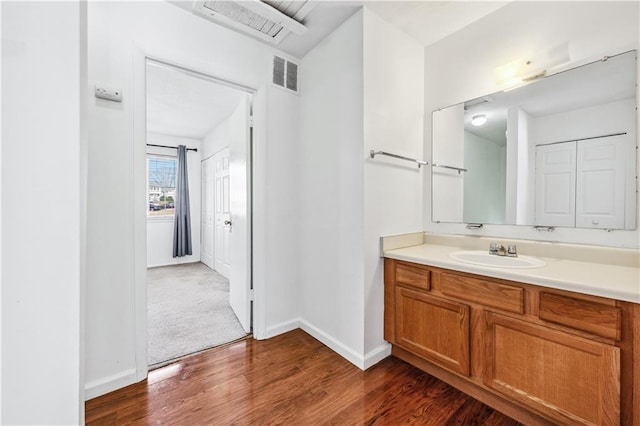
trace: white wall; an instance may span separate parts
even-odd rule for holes
[[[635,111],[636,105],[634,99],[624,99],[613,102],[576,109],[560,113],[537,117],[532,120],[531,144],[535,145],[574,140],[615,133],[626,132],[632,133],[635,140]]]
[[[83,418],[83,394],[79,387],[81,380],[81,243],[81,155],[83,148],[81,117],[86,76],[82,71],[87,52],[82,49],[86,36],[84,7],[78,2],[50,3],[2,2],[2,266],[2,424],[80,424]]]
[[[300,223],[298,244],[299,256],[299,280],[303,326],[322,341],[356,364],[361,362],[364,346],[363,334],[364,328],[364,267],[363,222],[364,218],[363,135],[363,14],[360,10],[304,57],[301,65],[300,138],[298,169],[300,189],[299,210]]]
[[[254,97],[254,167],[256,159],[263,153],[265,157],[265,175],[256,172],[253,181],[253,201],[254,205],[253,224],[254,250],[254,290],[256,277],[263,273],[269,281],[265,286],[267,293],[264,313],[266,326],[265,337],[272,336],[296,327],[300,311],[299,300],[300,283],[296,266],[299,260],[298,245],[299,237],[298,230],[299,192],[300,108],[301,97],[292,95],[285,90],[275,86],[267,86],[267,95],[269,100],[268,113],[268,122],[263,125],[268,133],[268,140],[255,138],[255,129],[261,126],[261,117],[255,115],[256,107],[260,101]],[[257,194],[265,198],[268,204],[268,214],[263,215],[256,211]],[[256,228],[265,230],[260,239],[256,239]],[[256,245],[265,243],[260,255],[255,251]]]
[[[513,2],[425,49],[425,128],[427,153],[431,153],[431,111],[498,91],[493,74],[494,68],[518,58],[548,49],[563,42],[568,42],[572,62],[562,68],[588,62],[604,56],[638,48],[640,11],[638,2]],[[539,234],[530,227],[504,226],[486,226],[480,231],[467,231],[463,224],[433,223],[428,213],[431,208],[431,176],[425,173],[425,207],[424,228],[427,232],[484,235],[507,238],[544,239],[556,241],[626,247],[640,247],[640,231],[614,231],[609,233],[598,230],[559,228],[553,233]]]
[[[518,113],[517,138],[518,148],[517,169],[516,224],[530,224],[534,222],[533,208],[535,194],[535,180],[534,176],[535,160],[535,153],[530,140],[532,131],[530,124],[531,118],[525,111],[519,108]]]
[[[179,137],[154,133],[148,133],[148,143],[161,145],[172,146],[184,145],[188,148],[196,148],[199,152],[187,151],[187,164],[189,184],[192,244],[192,255],[181,257],[173,258],[173,247],[174,219],[173,215],[166,217],[158,217],[148,216],[147,221],[147,267],[153,267],[196,262],[200,261],[201,196],[201,141],[196,139]],[[147,147],[147,153],[152,154],[167,155],[177,157],[177,150],[157,147]]]
[[[505,147],[494,142],[465,131],[464,166],[469,170],[464,173],[464,186],[463,219],[465,223],[500,223],[504,220],[505,212]]]
[[[357,13],[303,58],[301,93],[300,196],[299,209],[300,225],[298,247],[300,255],[299,272],[301,311],[301,327],[361,368],[368,368],[391,352],[383,337],[384,304],[383,265],[379,250],[379,236],[419,231],[422,225],[422,171],[417,166],[381,157],[369,158],[370,149],[396,152],[422,159],[423,81],[423,47],[366,8]]]
[[[2,198],[1,194],[2,182],[2,137],[0,136],[0,241],[2,241]],[[0,242],[0,308],[2,305],[2,245]],[[2,390],[3,386],[1,367],[0,369],[0,423],[2,418]],[[2,316],[0,312],[0,367],[2,364]],[[0,67],[0,99],[4,99],[2,97],[2,67]],[[1,30],[2,14],[2,8],[0,5],[0,28]],[[2,134],[2,119],[0,119],[0,135]],[[2,106],[0,101],[0,115],[1,117]],[[2,48],[2,53],[4,53],[4,48]],[[4,42],[4,37],[1,38]]]
[[[202,143],[201,159],[205,160],[229,145],[229,117],[221,122],[214,128],[203,138]]]
[[[295,298],[297,283],[290,272],[295,256],[295,233],[289,228],[278,233],[278,238],[266,238],[266,226],[271,223],[282,229],[282,206],[289,212],[296,201],[295,160],[297,137],[296,120],[298,96],[272,88],[268,83],[273,50],[260,43],[209,22],[166,2],[89,2],[89,85],[99,83],[122,89],[123,103],[113,103],[92,99],[89,111],[89,192],[92,196],[88,205],[88,257],[86,371],[88,398],[135,381],[146,359],[136,359],[136,349],[147,345],[144,341],[136,342],[136,315],[144,317],[144,307],[135,308],[136,294],[143,293],[134,283],[141,275],[133,261],[142,249],[144,259],[146,241],[134,234],[140,220],[134,217],[134,184],[143,174],[144,162],[134,163],[134,123],[140,112],[133,109],[134,78],[141,70],[133,68],[135,55],[147,54],[257,89],[254,98],[256,124],[254,157],[256,180],[253,205],[257,223],[254,229],[254,284],[257,301],[254,314],[258,325],[254,330],[256,337],[263,338],[270,332],[282,331],[272,325],[298,318],[298,307]],[[286,217],[291,226],[295,226],[295,217]]]
[[[403,153],[411,157],[423,159],[423,102],[424,48],[414,40],[365,8],[364,18],[364,148],[359,161],[368,158],[369,149]],[[421,196],[423,192],[422,175],[426,169],[407,163],[377,158],[364,161],[364,306],[365,322],[364,347],[365,367],[377,361],[384,353],[385,343],[383,337],[384,322],[383,263],[379,250],[379,236],[417,232],[422,229],[423,205]]]
[[[441,141],[446,141],[446,143],[439,144],[433,148],[430,164],[438,164],[453,167],[464,167],[464,128],[460,125],[464,120],[464,105],[460,104],[442,110],[433,112],[432,117],[438,117],[433,127],[433,139]],[[435,189],[431,195],[432,199],[437,199],[438,203],[434,204],[432,209],[425,210],[425,214],[436,221],[457,222],[463,221],[464,175],[450,169],[439,167],[431,167],[432,173],[425,173],[433,180]]]
[[[527,156],[523,151],[521,143],[529,139],[522,140],[520,138],[526,124],[521,125],[521,118],[525,116],[519,107],[515,106],[507,109],[506,162],[506,169],[505,174],[506,178],[505,187],[506,209],[505,219],[507,223],[517,224],[519,188],[520,189],[519,175],[522,171],[519,169],[521,156]]]

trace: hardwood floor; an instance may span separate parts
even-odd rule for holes
[[[161,424],[181,425],[274,424],[316,425],[321,424],[358,425],[388,424],[459,425],[519,425],[515,421],[486,406],[446,384],[398,359],[390,357],[363,372],[302,331],[296,330],[265,341],[249,339],[200,353],[176,363],[151,372],[147,380],[86,402],[86,425]]]

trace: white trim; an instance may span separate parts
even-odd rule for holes
[[[391,355],[391,344],[386,342],[362,356],[357,353],[323,331],[309,323],[308,321],[299,318],[293,320],[282,322],[271,327],[267,328],[266,335],[267,339],[292,331],[299,328],[318,340],[326,346],[359,368],[365,370],[376,364]]]
[[[267,270],[267,265],[266,261],[267,255],[266,233],[267,227],[266,215],[267,211],[266,183],[267,179],[266,166],[267,162],[266,133],[267,90],[266,86],[262,86],[261,90],[256,91],[252,99],[252,113],[255,118],[252,133],[252,197],[251,201],[252,209],[251,221],[252,237],[252,280],[254,293],[253,310],[253,334],[255,339],[266,339],[267,318],[266,314],[267,286],[266,282]]]
[[[371,367],[391,355],[391,344],[386,342],[381,345],[365,354],[364,359],[363,365],[365,370]]]
[[[204,78],[251,94],[254,116],[258,116],[259,129],[254,130],[254,153],[251,164],[252,169],[252,182],[248,183],[252,190],[252,218],[264,216],[263,212],[266,204],[264,190],[264,185],[256,185],[260,178],[264,180],[266,156],[264,149],[256,150],[256,141],[262,144],[266,122],[266,92],[263,86],[260,90],[231,80],[215,77],[215,73],[208,72],[195,64],[194,58],[187,58],[176,52],[153,53],[148,49],[138,45],[133,46],[133,128],[134,132],[133,159],[134,188],[131,203],[134,207],[134,259],[132,268],[134,301],[135,331],[135,381],[145,380],[148,373],[147,338],[147,298],[146,275],[147,264],[146,241],[147,206],[146,160],[147,156],[146,113],[146,61],[150,60],[163,65],[177,68],[200,78]],[[266,231],[264,220],[253,222],[252,260],[249,264],[250,273],[261,278],[252,281],[256,296],[253,303],[254,317],[254,328],[258,330],[256,339],[266,327],[266,320],[264,279],[266,266],[255,261],[266,257],[264,244]],[[262,243],[256,245],[256,240]],[[251,265],[252,261],[258,265]]]
[[[148,369],[148,361],[147,346],[148,342],[146,269],[147,265],[147,212],[148,208],[147,193],[148,188],[147,179],[147,151],[146,112],[146,62],[147,56],[143,50],[134,46],[133,71],[133,127],[134,131],[133,156],[133,170],[134,182],[132,203],[134,214],[134,230],[133,234],[134,252],[134,260],[132,266],[134,301],[135,331],[135,381],[141,381],[147,377]]]
[[[273,326],[267,328],[266,332],[266,336],[264,338],[268,339],[297,329],[300,328],[300,318],[280,323]]]
[[[300,323],[300,328],[344,358],[362,370],[364,370],[365,363],[364,357],[334,338],[305,320],[301,318]]]
[[[98,380],[93,381],[86,384],[84,389],[85,393],[85,401],[102,395],[137,382],[137,378],[136,369],[129,369],[114,375]]]
[[[157,216],[147,215],[146,221],[151,223],[158,222],[174,222],[174,215],[172,214],[170,215],[159,215]]]

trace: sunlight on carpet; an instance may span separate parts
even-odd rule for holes
[[[202,263],[187,264],[147,269],[148,299],[148,364],[152,365],[205,349],[223,344],[245,336],[245,333],[229,304],[229,285],[228,280]]]

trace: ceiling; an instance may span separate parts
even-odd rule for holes
[[[385,20],[411,36],[423,45],[427,46],[455,32],[506,5],[510,1],[423,1],[365,1],[361,2]]]
[[[434,1],[428,0],[398,1],[377,1],[373,0],[347,1],[333,0],[313,1],[314,6],[301,21],[309,29],[302,35],[292,33],[286,36],[276,48],[295,57],[301,58],[363,6],[367,7],[383,19],[411,36],[425,47],[455,32],[489,14],[508,3],[508,1]],[[168,0],[172,4],[193,13],[193,0]]]
[[[304,34],[290,33],[275,47],[283,52],[301,59],[322,40],[343,23],[364,5],[384,20],[395,26],[426,46],[464,27],[503,6],[509,2],[459,1],[347,1],[334,0],[317,1],[311,0],[314,5],[301,21],[308,28]],[[243,93],[219,84],[189,75],[171,68],[150,64],[147,73],[147,127],[150,132],[201,139],[220,122],[229,116],[241,100]],[[194,12],[194,2],[190,0],[169,0],[170,3],[204,19],[208,19]],[[261,39],[253,37],[262,42],[269,44]]]
[[[229,117],[246,95],[244,92],[184,72],[173,68],[152,62],[147,63],[147,130],[150,132],[197,139],[201,139],[222,121]]]

